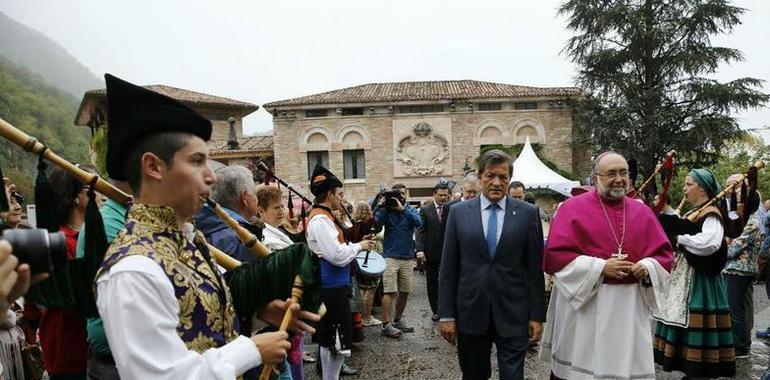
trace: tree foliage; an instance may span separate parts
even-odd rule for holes
[[[38,139],[59,155],[74,162],[88,162],[88,128],[74,127],[73,122],[79,101],[65,92],[47,84],[39,77],[0,57],[0,117],[26,133]],[[0,164],[13,180],[28,199],[32,198],[33,193],[31,188],[25,188],[33,183],[22,178],[34,179],[36,169],[37,158],[4,138],[0,138]]]
[[[590,146],[595,150],[612,149],[638,160],[641,173],[648,173],[671,148],[679,153],[679,162],[689,166],[710,166],[716,162],[728,142],[740,137],[742,133],[732,113],[737,110],[759,107],[768,101],[768,95],[758,90],[762,83],[759,79],[745,77],[723,83],[711,78],[721,64],[743,60],[740,50],[712,45],[712,37],[729,32],[740,23],[740,17],[746,10],[731,5],[727,0],[566,0],[559,9],[559,13],[568,17],[568,28],[576,33],[566,44],[564,51],[579,67],[576,83],[585,90],[585,96],[576,116],[578,142]]]

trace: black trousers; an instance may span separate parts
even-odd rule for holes
[[[753,317],[754,313],[753,306],[753,276],[743,276],[728,274],[724,274],[723,277],[726,285],[732,328],[734,343],[736,351],[747,352],[751,345],[751,339],[753,332]]]
[[[438,284],[440,261],[426,261],[426,271],[427,291],[430,307],[433,314],[438,314]]]
[[[496,344],[499,373],[500,380],[523,380],[524,362],[528,347],[528,336],[504,338],[497,335],[493,324],[491,324],[489,333],[482,336],[468,335],[458,331],[458,354],[460,366],[463,374],[463,380],[485,380],[491,378],[491,345]]]

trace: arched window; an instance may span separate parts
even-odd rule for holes
[[[546,138],[545,129],[541,123],[534,119],[528,118],[517,122],[512,129],[512,136],[513,144],[524,144],[528,136],[532,144],[537,143],[542,144],[546,143]]]

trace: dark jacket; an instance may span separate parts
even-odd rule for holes
[[[545,321],[544,286],[544,276],[541,268],[543,248],[543,239],[537,207],[506,196],[506,206],[502,231],[494,256],[489,254],[482,226],[480,198],[453,204],[449,210],[440,269],[439,286],[439,314],[441,318],[455,318],[459,332],[471,335],[486,335],[493,320],[497,336],[506,337],[526,337],[528,333],[528,321]]]
[[[243,262],[255,261],[257,257],[242,243],[234,231],[227,226],[214,212],[210,207],[204,205],[194,216],[195,225],[204,235],[208,243],[221,250],[234,258]],[[243,219],[240,215],[226,208],[222,207],[232,217],[241,225],[257,236],[260,241],[264,240],[262,229],[258,226],[252,224]]]
[[[443,245],[443,241],[444,235],[442,229],[442,222],[438,215],[435,202],[432,201],[420,208],[420,217],[422,221],[422,225],[417,229],[415,237],[416,252],[424,252],[427,261],[436,262],[440,262]],[[447,214],[442,212],[442,217],[446,218]],[[441,210],[445,211],[444,206]]]
[[[415,208],[408,204],[406,204],[403,211],[389,211],[379,207],[375,213],[375,221],[385,227],[382,257],[398,258],[407,259],[414,258],[414,243],[413,236],[415,229],[421,226],[422,222],[418,212]]]

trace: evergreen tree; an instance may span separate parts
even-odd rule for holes
[[[722,83],[712,78],[721,64],[743,60],[741,51],[727,47],[713,46],[711,40],[714,36],[731,32],[746,9],[733,6],[726,0],[567,0],[559,9],[559,13],[568,17],[568,28],[576,33],[566,44],[564,51],[579,67],[576,83],[586,91],[576,116],[577,142],[591,146],[594,150],[613,149],[637,159],[642,173],[649,173],[668,150],[674,149],[679,153],[677,163],[689,166],[708,166],[715,163],[726,143],[743,135],[732,113],[737,110],[760,107],[769,100],[768,95],[758,90],[763,81],[748,77]]]

